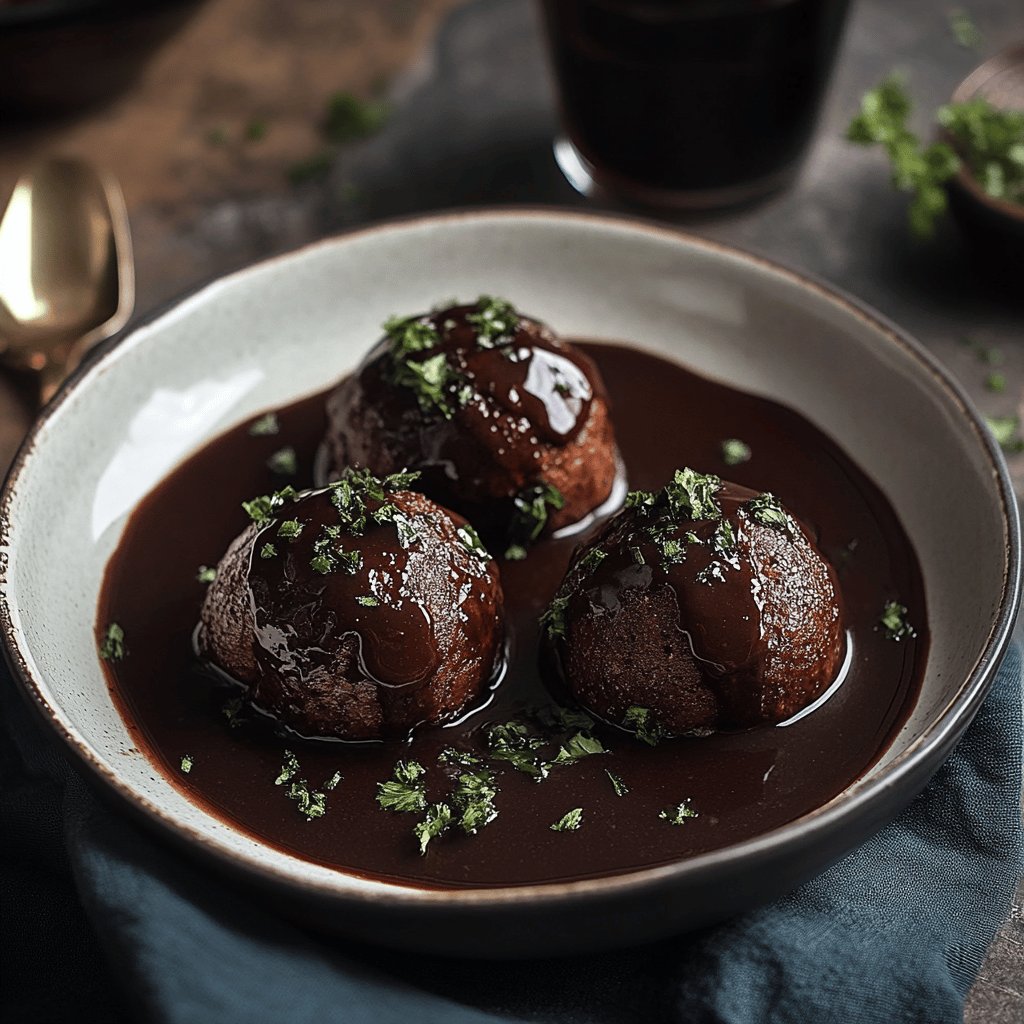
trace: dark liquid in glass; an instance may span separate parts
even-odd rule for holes
[[[849,0],[541,0],[560,95],[566,132],[596,181],[623,198],[698,207],[756,198],[787,182],[811,136],[840,36]]]

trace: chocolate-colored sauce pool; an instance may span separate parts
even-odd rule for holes
[[[646,745],[618,730],[599,726],[596,733],[609,751],[555,769],[541,782],[496,761],[498,818],[472,836],[451,828],[421,855],[412,828],[422,815],[381,810],[376,785],[390,777],[398,759],[425,765],[428,800],[445,800],[458,769],[437,763],[446,746],[485,756],[485,727],[518,717],[544,732],[526,713],[552,702],[538,671],[538,618],[555,592],[574,548],[601,525],[537,545],[525,561],[501,563],[510,643],[507,671],[487,704],[452,725],[420,731],[412,740],[356,745],[283,737],[259,716],[224,714],[234,693],[199,668],[193,650],[193,635],[205,589],[195,574],[199,565],[214,565],[247,521],[239,502],[291,482],[298,488],[312,484],[314,455],[325,428],[323,393],[278,411],[279,434],[253,437],[245,424],[223,435],[175,470],[137,508],[109,565],[98,609],[98,626],[116,621],[124,629],[129,656],[108,666],[114,696],[139,745],[173,782],[216,815],[297,856],[371,877],[444,887],[511,885],[589,877],[655,865],[733,844],[784,824],[826,803],[873,765],[905,720],[919,691],[928,645],[922,581],[911,544],[884,496],[833,442],[790,409],[707,380],[660,358],[624,346],[585,343],[605,380],[630,488],[658,489],[679,466],[689,465],[758,490],[770,490],[817,533],[818,546],[838,571],[850,648],[844,679],[820,705],[784,725]],[[326,814],[308,821],[283,785],[275,785],[286,748],[295,754],[310,789],[319,790],[337,772],[343,778],[325,794]],[[906,605],[918,637],[895,642],[878,626],[883,607],[893,599]],[[266,459],[286,444],[298,452],[298,475],[287,481],[269,471]],[[720,443],[729,437],[749,442],[753,458],[739,466],[724,465]],[[583,808],[582,825],[571,832],[549,828],[574,808]],[[684,802],[696,815],[673,825],[659,814]],[[552,758],[566,732],[558,732],[540,755]],[[618,796],[607,771],[621,779],[629,792]]]

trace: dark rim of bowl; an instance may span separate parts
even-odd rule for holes
[[[955,140],[948,131],[942,130],[941,136],[956,151],[961,160],[961,167],[952,180],[956,185],[964,190],[974,201],[992,209],[1000,215],[1024,224],[1024,204],[1013,202],[989,195],[968,167],[964,158],[957,148]],[[1007,47],[976,67],[955,89],[950,99],[951,104],[966,102],[979,94],[984,83],[1005,66],[1024,65],[1024,44]]]
[[[134,812],[183,845],[246,877],[300,894],[366,905],[386,903],[392,908],[449,910],[567,902],[598,895],[640,894],[684,876],[694,881],[733,864],[790,851],[846,820],[852,820],[869,804],[880,801],[903,779],[913,780],[925,768],[930,776],[941,762],[929,763],[937,753],[947,752],[980,708],[1010,639],[1021,593],[1020,525],[1016,500],[1003,454],[962,388],[936,359],[904,331],[859,300],[807,272],[795,270],[766,257],[633,216],[572,211],[556,207],[503,207],[458,210],[393,219],[352,229],[281,254],[197,286],[126,328],[101,346],[69,377],[28,433],[8,473],[0,499],[0,569],[6,579],[11,509],[15,501],[18,479],[26,469],[43,428],[74,391],[93,373],[102,371],[108,355],[139,330],[209,286],[242,277],[254,269],[285,261],[300,253],[369,235],[383,234],[421,225],[440,225],[477,220],[571,221],[632,233],[641,233],[731,259],[811,292],[859,320],[916,359],[935,386],[963,415],[988,459],[999,493],[1006,546],[1001,601],[983,650],[958,691],[924,732],[877,774],[862,777],[828,803],[776,829],[713,852],[627,872],[571,881],[465,889],[442,889],[365,878],[340,869],[329,869],[330,879],[300,878],[291,869],[268,865],[218,844],[134,791],[106,766],[83,737],[66,729],[43,694],[22,654],[6,587],[0,588],[0,621],[7,660],[25,696],[83,765]],[[321,867],[292,857],[298,865]]]

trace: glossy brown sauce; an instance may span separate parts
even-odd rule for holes
[[[551,701],[539,675],[537,619],[557,587],[573,548],[596,528],[539,544],[525,561],[501,563],[509,630],[509,667],[487,705],[450,726],[420,731],[411,742],[357,745],[283,738],[255,715],[233,728],[221,710],[232,693],[199,670],[191,641],[205,587],[194,578],[199,564],[214,565],[247,520],[238,502],[282,485],[264,464],[273,451],[290,444],[300,455],[295,487],[312,484],[314,456],[324,430],[323,393],[278,411],[280,433],[252,438],[245,424],[221,436],[169,475],[135,510],[108,568],[98,610],[98,629],[115,620],[124,628],[130,656],[109,666],[113,694],[141,749],[192,799],[262,840],[303,858],[373,877],[440,887],[513,885],[622,872],[720,848],[777,827],[824,804],[854,781],[879,757],[909,713],[918,692],[928,645],[922,581],[912,546],[883,495],[833,442],[790,409],[704,379],[656,356],[616,345],[584,344],[604,376],[630,488],[659,489],[678,466],[689,465],[758,490],[772,490],[815,534],[820,548],[838,570],[852,655],[844,682],[824,703],[791,724],[646,746],[616,730],[600,726],[597,733],[611,752],[556,769],[541,783],[498,764],[497,819],[472,837],[450,830],[421,857],[411,831],[419,816],[381,811],[376,802],[377,783],[389,778],[398,758],[419,760],[427,769],[427,797],[442,801],[451,789],[451,770],[438,766],[437,755],[447,745],[484,753],[482,728]],[[276,780],[285,748],[293,750],[312,789],[340,770],[342,781],[327,796],[325,817],[307,822]],[[883,606],[895,598],[906,604],[918,638],[894,643],[877,626]],[[722,463],[721,440],[743,438],[754,449],[751,461],[733,468]],[[687,800],[697,814],[676,827],[659,818],[659,812]],[[583,824],[577,831],[555,832],[548,827],[577,806],[583,808]],[[630,793],[616,797],[605,768],[624,780]],[[179,768],[184,754],[193,762],[188,775]]]

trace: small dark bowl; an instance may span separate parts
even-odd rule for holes
[[[176,32],[205,0],[29,0],[22,2],[0,4],[0,110],[6,119],[59,115],[73,112],[107,101],[129,87],[158,48]]]
[[[961,232],[987,266],[1001,277],[1013,278],[1018,285],[1024,261],[1024,205],[989,196],[968,169],[964,166],[947,186],[951,212]],[[979,96],[988,99],[994,106],[1005,109],[1024,110],[1024,44],[1004,51],[976,68],[958,87],[952,97],[952,102],[960,103]]]

